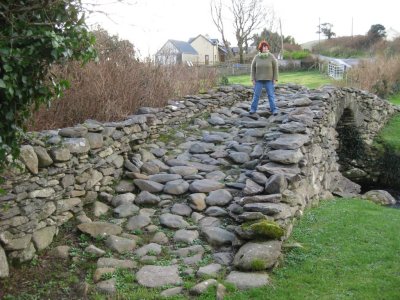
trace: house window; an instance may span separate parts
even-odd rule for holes
[[[205,65],[209,65],[209,55],[205,55]]]

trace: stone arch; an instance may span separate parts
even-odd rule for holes
[[[376,154],[372,148],[373,141],[379,131],[388,119],[388,113],[384,107],[387,106],[387,102],[383,100],[359,90],[358,93],[345,93],[334,101],[334,115],[331,125],[336,129],[338,145],[336,151],[338,158],[339,170],[344,176],[353,181],[362,184],[367,182],[376,181],[376,175],[374,171]]]
[[[362,137],[360,126],[356,123],[360,124],[360,119],[355,117],[356,112],[349,107],[343,109],[343,111],[336,125],[336,130],[338,134],[338,147],[336,151],[338,156],[338,162],[340,166],[340,171],[351,180],[360,181],[360,177],[364,177],[366,173],[363,169],[363,164],[361,163],[365,157],[367,145],[365,143]]]

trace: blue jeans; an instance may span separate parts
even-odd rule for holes
[[[270,108],[270,110],[273,114],[277,111],[275,103],[274,84],[272,80],[257,80],[255,84],[254,89],[254,93],[252,103],[250,108],[250,112],[256,112],[258,107],[259,98],[260,98],[262,92],[262,88],[265,87],[268,96]]]

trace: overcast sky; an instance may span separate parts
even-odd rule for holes
[[[96,2],[103,5],[96,7],[109,15],[99,14],[89,15],[88,24],[99,24],[111,34],[117,34],[120,38],[130,40],[139,51],[141,57],[152,56],[169,39],[173,39],[187,41],[190,37],[194,37],[200,34],[207,34],[212,38],[217,38],[221,40],[220,35],[213,24],[210,13],[210,0],[123,0],[124,3],[118,3],[118,0],[83,0],[91,3]],[[333,24],[332,30],[338,36],[345,36],[361,34],[365,34],[373,24],[382,24],[391,35],[400,33],[400,2],[393,0],[364,1],[344,0],[327,1],[319,0],[265,0],[265,6],[273,9],[276,17],[281,19],[283,36],[293,36],[298,44],[318,39],[317,31],[319,22]],[[225,24],[228,39],[232,45],[237,46],[233,31],[232,20],[226,19]],[[231,0],[223,0],[228,6]]]

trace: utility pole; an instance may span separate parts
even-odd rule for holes
[[[281,19],[279,18],[280,31],[281,41],[281,50],[280,54],[278,58],[283,59],[284,52],[283,43],[283,37],[282,30]]]
[[[320,40],[321,28],[320,17],[319,17],[318,32],[317,30],[318,36],[318,64],[319,70],[321,73],[321,64],[319,63],[320,55]]]
[[[320,39],[321,27],[320,18],[319,18],[318,33],[319,37],[318,46],[320,46]]]
[[[351,23],[351,36],[353,39],[353,18],[352,16]]]

